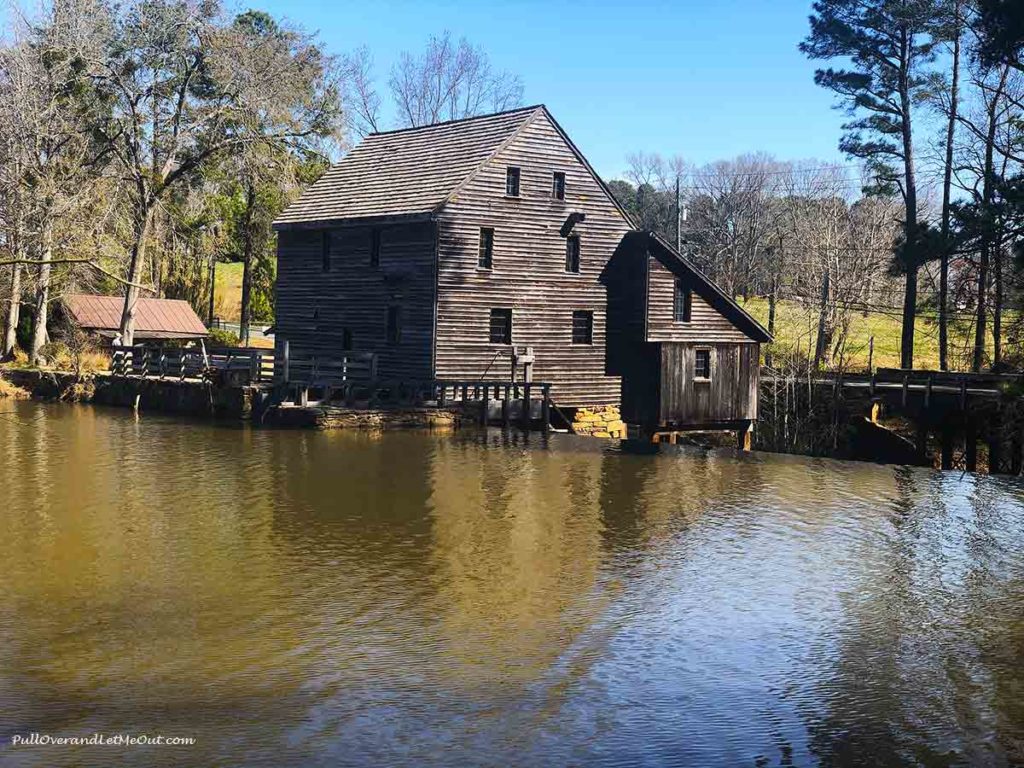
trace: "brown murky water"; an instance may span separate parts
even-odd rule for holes
[[[1024,762],[1024,487],[1012,481],[919,470],[764,455],[705,454],[668,448],[643,456],[597,441],[468,433],[315,434],[222,428],[88,407],[0,403],[0,763],[18,766],[211,765],[1005,765]],[[194,746],[11,746],[11,737],[35,732],[55,736],[137,734],[193,737]]]

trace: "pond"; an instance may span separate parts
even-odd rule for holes
[[[656,452],[583,438],[479,432],[314,433],[229,428],[93,407],[0,402],[0,762],[16,766],[201,765],[487,765],[1003,765],[1024,762],[1024,487],[1009,479],[764,454],[714,453],[664,446]],[[127,735],[194,738],[192,745],[11,744],[33,733],[54,737]]]

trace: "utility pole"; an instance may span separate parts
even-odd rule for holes
[[[680,188],[680,179],[678,173],[676,177],[675,188],[676,225],[676,248],[677,252],[681,253],[681,238],[682,214]]]

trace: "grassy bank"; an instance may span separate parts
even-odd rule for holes
[[[902,321],[897,313],[866,313],[856,312],[852,315],[844,355],[852,368],[867,368],[870,340],[874,338],[874,367],[898,367],[900,360],[900,342]],[[813,349],[816,342],[817,313],[815,308],[795,302],[785,301],[778,303],[776,315],[776,343],[785,348],[805,350]],[[915,326],[914,367],[937,369],[939,364],[938,323],[935,314],[919,315]],[[973,342],[973,324],[961,318],[950,325],[950,360],[951,368],[964,370],[968,368]],[[767,327],[768,303],[766,299],[757,298],[738,303]],[[991,336],[988,340],[988,354],[991,354]]]
[[[240,261],[232,263],[217,263],[215,267],[215,278],[214,309],[215,315],[223,320],[237,322],[240,317],[241,296],[243,265]]]

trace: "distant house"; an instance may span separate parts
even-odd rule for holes
[[[424,127],[371,134],[278,217],[278,265],[275,330],[278,346],[287,339],[293,354],[336,356],[346,349],[377,352],[379,377],[400,380],[508,380],[511,351],[533,348],[533,380],[551,382],[553,399],[561,408],[622,404],[625,420],[651,427],[741,428],[755,418],[760,343],[770,340],[767,331],[661,238],[639,230],[544,105]]]
[[[159,341],[203,338],[208,334],[207,329],[188,302],[181,300],[146,298],[140,298],[136,306],[135,339],[139,341]],[[63,298],[63,307],[73,321],[84,330],[112,340],[120,334],[120,324],[124,301],[124,297],[84,294],[71,294]]]

